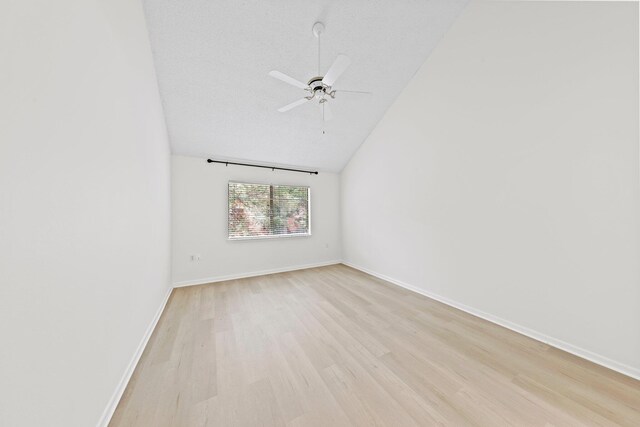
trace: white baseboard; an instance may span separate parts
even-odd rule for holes
[[[331,265],[340,264],[342,260],[333,260],[324,262],[301,265],[272,269],[256,271],[252,272],[204,278],[191,280],[176,282],[173,285],[174,288],[187,286],[191,286],[238,279],[285,272]]]
[[[173,289],[169,288],[159,308],[143,336],[141,341],[123,375],[100,419],[97,424],[97,427],[107,427],[125,390],[134,371],[153,332],[168,301],[170,295]]]
[[[366,268],[355,265],[349,262],[343,261],[343,264],[381,279],[398,286],[425,296],[440,302],[511,330],[531,338],[595,363],[633,378],[640,380],[640,369],[621,363],[606,357],[555,338],[482,311],[450,299],[389,277]]]

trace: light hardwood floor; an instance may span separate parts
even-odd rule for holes
[[[185,288],[175,289],[111,422],[111,426],[420,426],[432,425],[531,426],[623,425],[640,427],[640,382],[343,265],[332,266]]]

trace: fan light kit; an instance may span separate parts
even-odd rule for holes
[[[331,120],[332,115],[328,103],[332,100],[336,98],[336,93],[352,93],[369,94],[369,92],[358,91],[338,90],[332,88],[338,78],[344,73],[349,66],[351,61],[347,56],[342,54],[338,55],[329,69],[324,76],[321,76],[320,61],[320,37],[324,30],[324,24],[320,22],[316,22],[312,28],[312,33],[318,40],[318,76],[311,78],[306,84],[279,71],[270,71],[269,75],[284,82],[304,90],[307,94],[303,98],[286,105],[278,109],[279,112],[285,112],[301,105],[312,101],[317,102],[321,109],[323,121]]]

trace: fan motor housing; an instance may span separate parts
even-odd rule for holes
[[[319,90],[327,94],[330,89],[330,87],[329,87],[322,82],[323,77],[314,77],[310,80],[309,80],[308,84],[311,90],[314,94],[318,92]]]

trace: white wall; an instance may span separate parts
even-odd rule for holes
[[[179,156],[172,156],[172,234],[173,262],[172,273],[174,284],[184,285],[266,272],[270,272],[304,266],[335,262],[341,259],[340,243],[339,202],[339,175],[321,172],[317,175],[214,164],[208,164],[205,159]],[[227,186],[229,181],[275,184],[304,185],[311,187],[311,223],[312,235],[307,237],[301,236],[272,239],[233,241],[227,240]],[[201,261],[193,262],[190,257],[194,254],[201,254]]]
[[[0,426],[93,426],[99,421],[148,327],[168,291],[170,271],[170,154],[141,4],[131,0],[59,1],[2,1],[0,13]]]
[[[391,278],[533,334],[631,374],[640,377],[640,293],[638,123],[638,3],[617,2],[475,2],[468,7],[342,173],[341,201],[344,258],[347,262]]]

